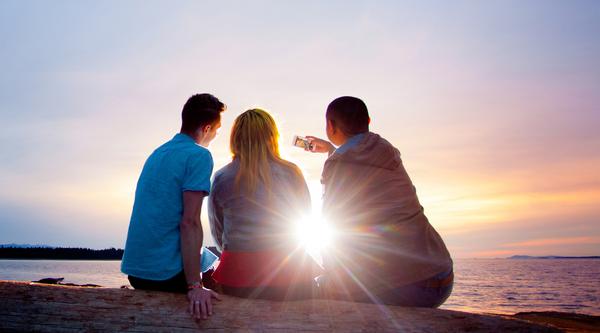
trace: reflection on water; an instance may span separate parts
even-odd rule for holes
[[[0,280],[8,280],[31,281],[49,277],[65,277],[64,283],[87,284],[96,284],[109,287],[119,287],[123,285],[129,285],[126,275],[120,273],[120,265],[121,261],[90,261],[68,260],[0,260]]]
[[[453,294],[441,308],[474,312],[501,313],[513,313],[523,311],[561,311],[600,315],[600,260],[573,259],[569,260],[539,260],[535,259],[525,260],[490,259],[456,259],[455,264],[455,284]],[[16,280],[29,281],[49,277],[64,277],[65,281],[80,284],[91,283],[109,287],[118,287],[128,284],[127,277],[120,272],[120,261],[71,261],[49,260],[0,260],[0,280]]]
[[[596,315],[600,315],[600,260],[588,259],[536,259],[520,260],[498,259],[460,259],[455,261],[455,284],[452,296],[447,301],[441,308],[476,312],[499,313],[511,313],[529,311],[557,311],[582,313]]]

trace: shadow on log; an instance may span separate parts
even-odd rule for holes
[[[185,295],[107,288],[89,288],[39,284],[24,282],[0,281],[0,332],[20,332],[27,331],[50,332],[111,331],[134,332],[193,332],[208,330],[212,332],[300,332],[304,331],[317,332],[512,332],[559,332],[554,328],[497,315],[482,315],[446,310],[409,308],[323,300],[310,300],[290,302],[278,302],[262,300],[249,300],[225,296],[215,307],[214,315],[207,320],[194,320],[186,313],[187,303]]]

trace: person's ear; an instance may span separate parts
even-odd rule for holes
[[[368,121],[369,126],[371,121],[370,117],[369,116]]]
[[[336,133],[336,129],[332,121],[333,120],[327,119],[327,126],[330,130],[332,133]]]
[[[203,137],[208,133],[207,126],[200,126],[202,127],[198,127],[195,133],[196,137],[201,138]]]
[[[206,134],[210,131],[211,127],[211,125],[205,125],[203,126],[198,129],[199,134]]]

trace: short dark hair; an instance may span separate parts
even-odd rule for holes
[[[326,115],[326,119],[330,121],[335,127],[339,129],[347,136],[352,136],[369,131],[369,122],[370,120],[367,108],[364,102],[359,98],[348,96],[343,96],[332,101],[327,108]]]
[[[214,124],[220,120],[220,113],[224,111],[227,107],[220,100],[211,94],[204,93],[202,94],[195,94],[188,99],[183,108],[181,116],[182,118],[182,123],[181,130],[184,132],[194,132],[201,127]]]

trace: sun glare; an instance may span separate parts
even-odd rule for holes
[[[331,227],[318,215],[314,214],[299,221],[296,226],[296,236],[300,246],[304,247],[308,253],[315,257],[320,257],[322,251],[331,245],[332,235]]]

